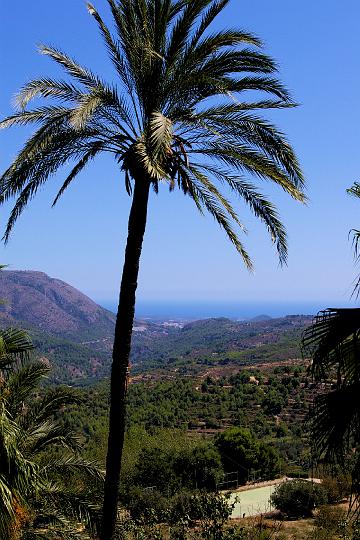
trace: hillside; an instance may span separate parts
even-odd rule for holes
[[[70,285],[58,279],[54,279],[41,272],[31,271],[2,271],[0,275],[0,298],[5,299],[5,304],[0,307],[0,325],[16,325],[20,322],[52,335],[77,341],[85,340],[87,338],[108,337],[113,335],[115,318],[113,314],[98,305],[85,295]]]
[[[294,315],[275,319],[265,319],[239,322],[224,318],[218,318],[208,319],[192,322],[180,328],[164,328],[163,333],[157,332],[149,332],[135,333],[133,340],[133,347],[132,356],[134,367],[138,370],[144,370],[150,367],[154,368],[170,366],[192,371],[195,364],[204,364],[208,365],[221,364],[255,364],[266,361],[273,362],[301,357],[299,344],[303,331],[312,321],[312,316]]]
[[[28,329],[33,338],[38,355],[53,366],[53,380],[58,382],[86,384],[108,377],[109,371],[115,318],[114,314],[104,309],[78,290],[59,279],[52,278],[41,272],[29,271],[2,271],[0,275],[0,296],[6,303],[0,306],[0,327],[15,326]],[[250,321],[235,321],[224,318],[216,318],[197,321],[182,325],[165,322],[158,324],[147,321],[136,321],[134,327],[131,360],[134,374],[142,374],[155,369],[170,373],[176,371],[191,375],[212,368],[222,369],[226,366],[254,365],[263,362],[275,363],[300,356],[299,343],[303,330],[311,321],[311,317],[298,315],[275,319],[263,315]]]

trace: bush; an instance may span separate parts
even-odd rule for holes
[[[286,536],[281,532],[282,528],[281,522],[275,522],[266,520],[261,516],[252,520],[244,525],[238,525],[227,529],[224,540],[286,540]]]
[[[323,477],[322,485],[326,491],[328,498],[328,502],[332,504],[340,502],[346,498],[350,494],[351,488],[351,477],[343,474],[335,477],[329,476]]]
[[[341,508],[337,508],[326,506],[320,508],[315,517],[315,525],[320,529],[326,530],[331,534],[339,534],[342,532],[347,519],[347,512]]]
[[[168,500],[160,493],[156,490],[145,490],[139,487],[135,486],[130,488],[124,501],[127,509],[130,512],[131,518],[137,522],[160,523],[167,520],[168,514]]]
[[[187,533],[191,528],[194,533],[194,527],[201,531],[199,538],[210,540],[227,540],[227,535],[226,526],[235,505],[229,503],[228,497],[215,493],[210,493],[203,491],[195,492],[184,492],[173,498],[170,521],[172,525],[172,536],[178,539],[183,539],[188,538]]]
[[[307,517],[311,516],[314,508],[327,502],[327,496],[326,491],[321,485],[312,483],[305,480],[294,480],[280,484],[275,490],[271,497],[272,504],[279,510],[289,517],[294,518]]]
[[[350,514],[344,509],[325,506],[320,508],[315,517],[315,527],[312,533],[307,536],[307,540],[336,540],[340,538],[351,540],[359,540],[359,524],[354,514]]]

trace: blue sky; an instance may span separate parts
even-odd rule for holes
[[[351,228],[360,227],[360,202],[348,196],[345,189],[360,177],[360,113],[359,98],[360,76],[360,36],[358,30],[360,7],[358,1],[321,0],[317,2],[278,0],[234,0],[217,22],[218,26],[238,26],[258,34],[265,42],[265,50],[279,62],[281,77],[301,105],[298,109],[278,112],[273,117],[295,147],[306,176],[310,201],[307,208],[293,201],[276,189],[264,183],[263,189],[278,205],[289,234],[289,265],[284,269],[279,268],[275,252],[265,230],[240,203],[238,209],[250,232],[244,240],[255,262],[255,273],[251,276],[242,266],[241,260],[211,217],[200,217],[191,202],[179,193],[168,194],[166,189],[150,200],[149,219],[142,261],[138,296],[140,300],[216,300],[248,302],[318,301],[321,305],[347,304],[356,272],[348,233]],[[129,200],[124,191],[121,174],[109,158],[102,158],[87,169],[72,186],[54,210],[50,204],[65,172],[52,179],[21,217],[7,248],[1,247],[1,261],[14,269],[37,269],[69,282],[97,300],[112,300],[117,297],[123,258]],[[92,18],[88,15],[83,0],[64,0],[60,3],[38,0],[30,4],[16,0],[3,4],[0,38],[0,67],[1,73],[0,116],[10,114],[12,96],[23,83],[36,76],[60,74],[57,67],[36,51],[37,44],[45,42],[58,46],[110,79],[112,73]],[[0,131],[0,170],[4,169],[28,133],[24,128]],[[9,207],[0,209],[0,224],[3,230]],[[96,7],[107,14],[106,0],[93,0]]]

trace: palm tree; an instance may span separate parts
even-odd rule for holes
[[[328,383],[328,391],[320,394],[314,401],[311,419],[312,442],[315,459],[333,464],[338,462],[343,463],[345,456],[352,454],[356,461],[352,469],[353,489],[356,494],[360,496],[360,458],[357,452],[353,453],[354,449],[360,446],[360,365],[359,361],[360,351],[360,308],[331,308],[319,312],[312,324],[304,333],[302,343],[304,354],[311,358],[310,371],[316,381]],[[355,259],[359,260],[359,251],[360,231],[353,229],[353,240]],[[352,195],[360,197],[360,185],[356,182],[347,192]],[[360,277],[355,282],[353,294],[359,296]]]
[[[34,468],[30,462],[23,458],[18,449],[15,441],[20,434],[16,424],[8,415],[3,401],[0,397],[0,536],[7,540],[23,516],[22,511],[22,505],[24,501],[24,488],[29,486],[30,479],[33,475]],[[27,334],[20,330],[10,329],[0,332],[0,389],[4,388],[6,372],[12,363],[24,361],[33,347]]]
[[[312,418],[312,439],[316,456],[332,462],[343,458],[345,454],[360,443],[360,368],[359,358],[360,350],[360,308],[330,308],[318,313],[310,327],[305,331],[302,341],[303,353],[311,358],[311,372],[315,380],[331,383],[331,391],[318,396],[314,403]],[[352,229],[355,261],[359,261],[360,230]],[[360,197],[360,184],[356,182],[347,192],[353,196]],[[358,297],[360,285],[360,278],[356,279],[353,294]]]
[[[96,529],[97,519],[96,505],[89,493],[88,482],[102,481],[102,475],[94,464],[83,459],[78,455],[79,441],[71,429],[62,422],[59,414],[64,407],[80,401],[71,389],[60,387],[40,391],[40,384],[51,368],[41,362],[29,362],[29,352],[33,348],[29,336],[19,329],[0,330],[0,535],[3,540],[38,538],[51,534],[59,538],[90,538],[89,534]],[[101,484],[97,482],[100,492]]]
[[[320,394],[315,400],[312,415],[312,440],[316,456],[331,462],[343,457],[353,447],[360,443],[360,365],[359,361],[360,343],[360,309],[356,308],[345,309],[335,308],[321,311],[316,317],[313,324],[305,331],[302,342],[304,353],[311,358],[310,370],[315,380],[329,383],[329,391]]]
[[[360,258],[360,250],[359,252],[360,244],[360,230],[354,228],[351,232],[353,233],[353,243],[355,262],[359,262]],[[348,194],[355,197],[360,198],[360,183],[356,182],[347,190]],[[355,282],[353,293],[357,298],[360,291],[360,275]]]
[[[87,6],[98,26],[115,69],[116,83],[110,84],[55,47],[42,46],[40,51],[60,65],[71,79],[58,80],[44,78],[27,83],[17,96],[18,111],[0,123],[2,128],[35,123],[38,127],[0,179],[0,204],[15,196],[16,201],[8,221],[4,237],[7,242],[16,220],[40,187],[63,165],[72,160],[74,165],[54,201],[54,205],[78,174],[101,152],[110,152],[123,172],[125,187],[132,200],[115,332],[111,378],[111,397],[102,540],[112,539],[115,522],[124,432],[125,399],[139,265],[146,222],[150,188],[157,192],[163,183],[172,191],[177,188],[193,200],[200,212],[208,211],[223,229],[240,254],[246,266],[251,270],[252,262],[236,230],[244,227],[230,202],[221,190],[222,186],[241,198],[265,225],[276,247],[281,263],[285,263],[287,255],[286,233],[275,208],[246,176],[273,181],[295,200],[304,201],[303,178],[296,156],[283,134],[260,114],[262,110],[293,107],[289,94],[276,76],[276,63],[261,51],[261,41],[253,34],[237,29],[210,32],[209,27],[231,0],[107,0],[113,19],[115,36],[92,4]],[[50,104],[28,109],[29,102],[38,97],[50,99]],[[254,99],[246,97],[250,90]]]

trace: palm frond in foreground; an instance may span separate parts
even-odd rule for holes
[[[89,462],[78,456],[79,441],[70,428],[65,426],[61,420],[63,408],[78,402],[76,394],[68,388],[41,389],[41,383],[49,372],[49,367],[40,362],[33,362],[26,356],[32,345],[29,336],[24,332],[13,329],[0,332],[0,426],[0,539],[5,540],[47,538],[72,539],[90,539],[93,533],[99,529],[99,510],[94,497],[90,497],[88,482],[102,491],[102,476],[95,463]]]
[[[360,308],[346,309],[335,308],[323,311],[318,314],[313,323],[305,332],[303,339],[303,345],[304,353],[312,359],[311,370],[315,380],[327,382],[331,385],[329,391],[317,397],[314,404],[312,427],[312,439],[317,456],[334,461],[341,459],[360,444]]]

